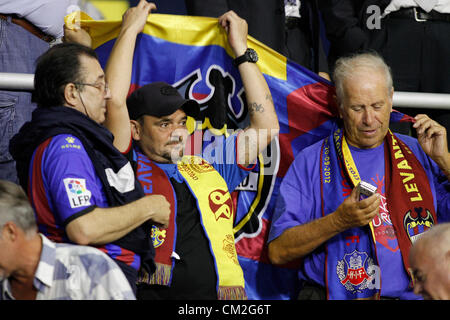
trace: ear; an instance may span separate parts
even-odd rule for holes
[[[336,94],[333,95],[333,100],[334,100],[337,107],[338,114],[341,119],[342,119],[342,114],[343,108],[341,102],[338,98]]]
[[[390,106],[391,110],[390,110],[392,113],[393,105],[393,99],[394,91],[394,87],[392,87],[390,91],[390,95],[389,93],[390,99]]]
[[[132,134],[132,138],[137,141],[141,140],[140,139],[141,131],[141,126],[139,122],[135,120],[130,120]]]
[[[3,239],[8,241],[10,242],[14,242],[17,240],[19,233],[19,229],[15,224],[15,223],[11,221],[7,221],[3,226],[1,235]]]
[[[78,105],[79,101],[79,95],[78,90],[75,84],[71,83],[69,83],[65,85],[64,92],[64,97],[67,105],[71,107],[74,107]]]

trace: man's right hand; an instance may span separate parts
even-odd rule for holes
[[[368,225],[379,212],[380,201],[380,195],[376,193],[365,199],[359,201],[359,192],[358,187],[355,187],[350,194],[337,209],[334,214],[335,216],[335,222],[342,231],[350,228]]]
[[[149,215],[150,215],[150,220],[158,227],[167,228],[169,224],[169,219],[171,210],[170,209],[170,204],[163,195],[154,194],[156,195],[151,195],[145,196],[143,201],[146,201],[145,205],[147,206]]]
[[[141,0],[136,7],[132,7],[127,10],[123,16],[122,21],[122,30],[132,29],[137,34],[143,31],[148,17],[151,11],[156,9],[156,5],[150,2],[150,3],[145,0]]]

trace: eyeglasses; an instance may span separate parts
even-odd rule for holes
[[[86,83],[76,82],[75,85],[85,85],[89,86],[94,87],[99,90],[104,92],[103,93],[106,95],[109,90],[109,87],[107,82],[103,83]]]

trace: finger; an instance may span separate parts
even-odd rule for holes
[[[415,121],[415,123],[413,125],[414,129],[415,128],[419,127],[422,123],[428,119],[430,118],[427,115],[423,114],[419,114],[414,117]]]
[[[142,8],[147,4],[149,3],[145,0],[141,0],[136,7],[138,8]]]
[[[155,3],[151,2],[144,1],[144,3],[142,7],[145,11],[150,12],[151,10],[155,10],[157,8]]]
[[[380,195],[377,193],[374,194],[358,202],[358,208],[362,210],[367,210],[365,209],[372,210],[374,209],[372,208],[379,206],[380,199]]]
[[[417,121],[421,121],[420,120],[429,118],[428,115],[424,114],[418,114],[413,118]]]
[[[417,133],[418,135],[422,134],[427,130],[433,125],[433,121],[431,119],[427,118],[428,119],[422,119],[421,121],[416,128]]]
[[[228,33],[229,29],[229,23],[226,17],[221,17],[223,18],[219,19],[219,24],[224,30],[225,28],[226,33]]]
[[[221,21],[229,19],[230,13],[230,11],[227,12],[223,14],[219,17],[219,21]]]
[[[353,199],[355,201],[359,201],[360,199],[360,183],[358,183],[352,190],[352,191],[350,195],[351,199]]]
[[[425,132],[427,137],[427,138],[431,138],[435,136],[438,136],[443,134],[443,131],[441,127],[437,126],[432,126]]]
[[[418,131],[417,134],[420,135],[424,134],[427,138],[431,138],[434,134],[439,134],[441,130],[442,132],[443,127],[441,126],[436,122],[432,120],[431,120],[428,122],[424,123],[422,127],[420,128],[422,129],[420,133]]]
[[[231,17],[235,18],[239,16],[232,10],[228,11],[227,14]]]

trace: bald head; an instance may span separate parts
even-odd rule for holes
[[[444,223],[435,226],[426,232],[415,242],[410,251],[409,258],[411,268],[414,279],[414,290],[416,294],[420,294],[426,299],[450,300],[450,223]]]

